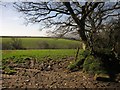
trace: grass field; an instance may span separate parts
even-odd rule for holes
[[[14,63],[15,64],[16,64],[20,65],[32,60],[34,60],[38,62],[50,60],[57,61],[65,59],[72,57],[75,57],[76,51],[75,49],[45,49],[47,50],[43,49],[45,50],[2,50],[2,66],[0,66],[0,68],[1,68],[7,73],[11,73],[15,72],[13,68],[10,68],[12,67],[8,65],[10,65]],[[13,67],[13,64],[12,66]]]
[[[47,48],[58,49],[56,48],[60,49],[58,48],[63,49],[61,48],[65,49],[64,48],[70,49],[68,48],[73,48],[73,49],[79,46],[80,44],[80,42],[75,40],[62,39],[52,38],[31,38],[25,37],[23,38],[17,38],[20,39],[22,42],[22,46],[27,49],[38,49],[44,47],[47,43]],[[4,43],[6,43],[9,42],[7,43],[11,42],[11,38],[9,37],[6,38],[5,36],[3,39],[2,37],[2,42],[1,42],[4,46]]]
[[[46,58],[50,58],[54,60],[58,60],[62,58],[70,57],[71,56],[75,56],[76,52],[76,49],[49,49],[45,50],[3,50],[2,52],[2,56],[3,62],[5,60],[12,59],[16,60],[28,58],[37,58],[39,60],[44,60]]]

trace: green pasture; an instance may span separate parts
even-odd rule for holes
[[[41,47],[44,47],[42,46],[47,44],[47,47],[53,49],[58,49],[56,48],[60,49],[58,48],[63,49],[71,49],[69,48],[73,49],[79,46],[80,45],[80,41],[72,40],[64,39],[50,38],[31,38],[26,37],[22,38],[17,38],[20,39],[22,42],[22,46],[27,49],[37,49]],[[9,39],[8,37],[6,38],[5,36],[3,39],[2,37],[2,42],[4,46],[4,43],[10,42],[12,40],[9,36]]]
[[[44,60],[46,58],[50,58],[54,60],[58,60],[62,58],[70,57],[71,56],[75,56],[76,52],[76,49],[46,49],[42,50],[3,50],[2,53],[2,58],[3,60],[10,59],[17,59],[30,57],[33,58],[37,58],[39,60]]]

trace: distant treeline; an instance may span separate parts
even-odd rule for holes
[[[34,36],[1,36],[1,38],[51,38],[60,39],[64,39],[73,40],[80,41],[80,39],[71,37],[46,37]]]
[[[21,37],[17,36],[12,37],[8,36],[4,36],[3,38],[2,36],[2,49],[5,50],[12,50],[16,49],[14,50],[21,49],[19,50],[24,49],[24,50],[27,49],[75,49],[80,46],[80,41],[65,39],[56,38],[54,37],[55,38],[51,37],[52,38],[46,37],[23,37],[19,36]]]

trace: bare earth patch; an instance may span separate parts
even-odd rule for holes
[[[63,58],[62,60],[58,61],[49,60],[42,62],[39,63],[33,60],[32,62],[32,60],[23,64],[17,65],[13,65],[15,70],[17,71],[17,73],[13,75],[2,74],[2,87],[5,88],[97,88],[104,87],[111,88],[109,87],[116,88],[120,87],[120,82],[105,82],[95,81],[93,78],[93,76],[89,76],[83,73],[82,70],[74,72],[68,72],[66,68],[70,62],[71,61],[75,59],[71,57],[72,58]]]

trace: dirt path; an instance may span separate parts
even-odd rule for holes
[[[70,60],[66,60],[62,61],[50,61],[44,62],[38,65],[37,66],[37,62],[35,65],[32,65],[32,68],[24,68],[29,66],[19,67],[15,67],[15,68],[17,72],[15,75],[10,75],[2,74],[2,84],[3,88],[89,88],[108,87],[106,88],[113,87],[111,88],[116,87],[116,88],[119,87],[120,89],[120,83],[112,82],[99,82],[94,80],[92,76],[88,76],[81,71],[72,72],[68,72],[66,69],[67,65],[69,64]]]

